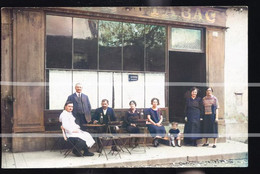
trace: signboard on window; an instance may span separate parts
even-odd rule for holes
[[[128,76],[128,81],[138,81],[138,75],[130,74]]]

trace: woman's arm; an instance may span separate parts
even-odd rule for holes
[[[147,117],[148,121],[154,125],[156,125],[156,123],[152,120],[150,115],[147,115]]]
[[[161,114],[160,119],[160,120],[157,124],[158,126],[161,125],[161,124],[163,120],[163,116]]]
[[[214,119],[218,120],[218,108],[216,108],[216,118]]]

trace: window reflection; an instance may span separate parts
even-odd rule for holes
[[[104,70],[121,70],[121,65],[122,45],[122,23],[120,22],[103,21],[99,21],[99,69]]]
[[[172,49],[183,50],[187,50],[192,51],[192,50],[196,51],[200,51],[202,50],[201,43],[201,30],[197,29],[192,29],[176,28],[172,28],[171,31],[171,45]]]
[[[46,24],[47,46],[47,63],[46,61],[47,68],[72,68],[72,19],[71,17],[67,17],[55,16],[47,15],[46,18]]]
[[[161,26],[153,25],[146,25],[145,27],[146,47],[145,55],[146,63],[146,70],[149,71],[155,71],[164,72],[165,70],[165,47],[166,35],[166,31],[165,27]]]
[[[144,24],[143,24],[123,23],[124,42],[123,51],[123,70],[142,71],[144,71]]]
[[[90,20],[81,18],[74,18],[73,21],[73,33],[74,47],[73,68],[76,69],[97,69],[97,57],[98,27],[98,22],[94,20]]]

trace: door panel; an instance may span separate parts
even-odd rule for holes
[[[13,93],[14,97],[16,100],[14,103],[14,132],[33,132],[44,131],[43,119],[44,103],[44,35],[44,13],[36,11],[26,11],[21,10],[13,12],[14,19],[14,23],[13,27],[14,35],[13,49],[14,61],[13,70],[14,68],[13,77],[14,82]]]

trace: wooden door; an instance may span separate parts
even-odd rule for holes
[[[44,33],[45,29],[44,24],[44,13],[40,11],[20,10],[13,10],[13,37],[14,35],[13,44],[13,93],[15,100],[13,107],[14,121],[13,132],[39,132],[44,131],[44,62]]]
[[[222,119],[224,118],[224,88],[224,74],[225,54],[225,34],[223,29],[212,28],[208,28],[207,31],[207,66],[207,81],[209,85],[209,86],[213,87],[214,90],[213,95],[214,95],[218,98],[220,107],[219,112],[219,118]]]

